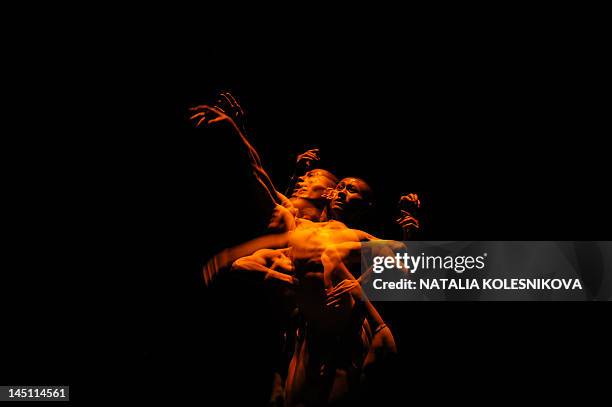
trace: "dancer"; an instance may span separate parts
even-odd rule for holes
[[[258,154],[246,138],[243,125],[239,125],[225,112],[230,110],[202,105],[193,109],[195,113],[191,118],[198,121],[196,126],[211,124],[225,124],[233,132],[238,134],[251,165],[255,183],[274,206],[274,212],[267,229],[274,232],[223,252],[206,265],[204,274],[206,284],[220,270],[233,263],[232,271],[260,274],[264,280],[277,281],[294,288],[298,306],[305,319],[291,360],[287,385],[287,400],[290,405],[319,405],[353,396],[361,375],[383,355],[393,354],[396,350],[392,334],[376,310],[363,295],[358,281],[349,269],[357,263],[353,261],[360,249],[360,242],[379,240],[366,232],[349,228],[345,223],[356,226],[372,206],[372,191],[365,181],[357,178],[344,178],[334,189],[335,177],[327,171],[318,169],[310,170],[300,178],[290,199],[279,193],[261,164]],[[418,222],[406,211],[399,222],[404,229],[418,227]],[[309,160],[309,165],[318,160],[318,151],[308,151],[299,158]],[[242,109],[236,109],[235,99],[226,94],[225,101],[241,115]]]

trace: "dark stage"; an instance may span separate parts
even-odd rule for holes
[[[16,383],[69,383],[74,401],[96,399],[99,386],[120,386],[118,398],[154,400],[194,399],[213,405],[266,405],[277,348],[274,329],[280,322],[268,317],[274,304],[246,286],[204,288],[201,267],[212,254],[243,239],[241,230],[223,230],[226,215],[249,213],[249,194],[233,183],[240,165],[215,149],[224,143],[217,132],[192,128],[188,107],[212,101],[220,90],[231,90],[245,108],[250,136],[274,182],[283,190],[293,171],[296,155],[314,146],[321,150],[321,165],[341,176],[359,176],[370,182],[376,197],[376,234],[389,239],[401,239],[401,232],[394,223],[399,195],[417,191],[423,204],[421,240],[584,240],[577,250],[589,257],[589,241],[610,239],[609,156],[598,119],[605,109],[596,96],[599,78],[584,66],[601,66],[587,48],[572,45],[519,48],[500,43],[469,46],[422,47],[408,53],[389,46],[333,46],[275,51],[254,40],[239,47],[211,47],[204,53],[160,42],[135,63],[114,67],[121,85],[102,74],[94,90],[109,87],[113,102],[86,106],[95,112],[72,138],[59,142],[58,154],[48,155],[49,140],[26,157],[42,170],[29,169],[34,188],[21,187],[30,215],[15,240],[30,238],[34,229],[43,249],[31,244],[13,254],[30,260],[13,271],[15,290],[5,289],[6,310],[18,304],[23,316],[46,313],[71,319],[67,326],[47,321],[45,328],[29,325],[9,337],[8,354],[0,363]],[[399,302],[376,304],[395,336],[399,352],[388,378],[371,397],[379,405],[406,405],[421,397],[434,402],[442,393],[458,401],[549,402],[550,391],[574,400],[602,389],[596,370],[610,368],[603,360],[610,350],[609,303]],[[587,290],[591,300],[609,300],[610,293],[599,289],[605,268],[589,269]],[[580,377],[592,380],[587,394],[576,386]],[[56,230],[70,234],[75,244],[57,238]],[[33,210],[41,198],[50,201],[41,213]],[[10,349],[40,349],[27,357]],[[53,275],[46,271],[65,267],[66,272]],[[483,396],[483,388],[498,396]],[[582,63],[567,61],[571,54]]]

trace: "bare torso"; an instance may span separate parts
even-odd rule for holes
[[[334,400],[341,400],[356,392],[354,385],[358,381],[361,367],[370,349],[371,324],[366,322],[366,310],[363,303],[356,308],[356,301],[349,292],[344,292],[333,305],[329,303],[329,292],[334,290],[340,279],[355,279],[351,274],[359,271],[351,270],[348,276],[334,273],[338,265],[360,268],[359,261],[353,261],[352,251],[360,252],[361,241],[376,239],[367,233],[349,228],[339,221],[313,222],[298,218],[294,228],[284,234],[283,249],[261,250],[248,258],[237,261],[235,266],[253,270],[260,270],[280,278],[277,273],[289,274],[296,278],[292,283],[295,302],[304,318],[289,367],[286,388],[287,405],[293,406],[312,405],[324,405]]]
[[[296,265],[296,277],[299,278],[309,273],[322,273],[321,264],[321,257],[326,249],[335,245],[348,242],[360,242],[360,237],[358,231],[349,228],[339,221],[319,222],[315,223],[307,220],[300,220],[296,228],[289,237],[288,246],[292,248],[292,252],[293,260]]]
[[[291,254],[295,276],[299,281],[296,290],[296,299],[298,306],[308,321],[320,327],[322,331],[334,334],[345,329],[350,319],[352,303],[350,296],[346,295],[346,301],[342,301],[339,306],[333,307],[326,306],[327,295],[325,290],[332,287],[325,285],[324,272],[325,251],[332,247],[343,243],[360,241],[360,233],[337,221],[321,222],[313,222],[305,220],[300,220],[296,228],[290,235],[288,244],[291,249]]]

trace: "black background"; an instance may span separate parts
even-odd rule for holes
[[[172,132],[159,132],[154,167],[160,172],[153,185],[163,179],[172,186],[171,205],[188,227],[177,229],[179,252],[191,255],[170,263],[162,274],[163,288],[168,281],[176,282],[180,263],[191,270],[191,282],[181,281],[192,289],[192,303],[179,293],[181,300],[165,326],[154,316],[153,350],[144,359],[158,369],[161,360],[191,386],[188,394],[206,398],[219,396],[227,400],[264,400],[274,355],[272,325],[259,294],[225,288],[200,303],[197,281],[204,251],[221,243],[205,231],[225,222],[206,212],[207,200],[220,199],[208,187],[212,177],[231,177],[231,162],[216,162],[217,170],[202,174],[198,163],[216,154],[197,140],[207,134],[192,130],[186,119],[188,106],[214,100],[215,92],[229,89],[239,97],[246,109],[253,142],[276,183],[284,187],[297,153],[314,146],[321,148],[322,165],[342,176],[357,175],[369,180],[376,192],[382,235],[399,237],[392,224],[397,197],[403,192],[418,191],[424,203],[424,239],[586,240],[607,238],[605,155],[595,117],[601,108],[594,91],[599,86],[597,78],[577,69],[576,62],[596,68],[598,56],[575,44],[509,44],[502,40],[489,43],[481,38],[477,44],[467,39],[446,41],[438,47],[415,50],[410,46],[342,42],[324,47],[284,48],[283,53],[260,44],[210,53],[211,58],[176,56],[177,73],[168,88],[173,101],[162,105],[174,114]],[[513,388],[535,390],[588,370],[590,363],[597,362],[605,336],[599,335],[603,312],[593,304],[380,304],[379,308],[395,334],[401,354],[394,378],[381,402],[440,390],[474,396],[480,387],[506,392]],[[194,224],[205,211],[202,232]],[[174,193],[190,202],[188,212]],[[571,345],[585,338],[588,347]],[[411,395],[400,394],[407,387]]]
[[[12,284],[3,286],[6,308],[21,318],[36,318],[43,326],[27,324],[9,332],[3,366],[10,383],[71,384],[73,400],[96,398],[98,383],[122,385],[121,395],[138,398],[183,397],[255,404],[264,399],[273,352],[268,329],[275,323],[261,317],[267,305],[244,290],[206,292],[198,276],[202,262],[224,243],[210,233],[223,226],[223,219],[208,212],[210,202],[222,199],[207,187],[207,177],[231,177],[231,163],[199,164],[215,155],[207,150],[206,133],[190,128],[187,107],[211,101],[219,90],[232,90],[246,108],[253,141],[274,181],[284,187],[297,153],[314,146],[320,147],[324,165],[339,175],[358,175],[371,182],[377,196],[382,235],[393,236],[394,203],[400,193],[418,191],[424,206],[424,239],[491,240],[609,240],[609,209],[602,79],[605,68],[596,30],[523,29],[514,26],[456,31],[386,29],[308,33],[285,40],[290,23],[281,30],[237,40],[209,26],[195,35],[142,34],[116,41],[103,54],[89,53],[61,77],[70,78],[76,70],[83,87],[58,102],[61,111],[79,119],[76,131],[49,140],[47,132],[19,143],[22,165],[14,182],[20,194],[13,242],[27,242],[12,252],[20,266],[11,268]],[[593,373],[609,355],[609,333],[604,333],[609,307],[595,303],[404,303],[381,305],[381,312],[394,332],[400,351],[394,398],[409,400],[420,395],[436,398],[441,391],[467,400],[480,399],[484,388],[522,401],[521,395],[536,389],[535,398],[560,389],[580,399],[603,389]],[[591,381],[587,390],[575,387],[584,376]]]

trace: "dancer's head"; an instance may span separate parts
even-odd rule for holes
[[[291,196],[292,199],[296,198],[319,201],[320,200],[325,200],[324,193],[327,189],[335,187],[338,181],[338,179],[329,171],[322,169],[314,169],[307,172],[303,176],[299,177],[294,190]]]
[[[298,211],[298,217],[314,221],[320,221],[327,220],[327,215],[325,209],[329,201],[325,194],[329,189],[335,188],[338,180],[331,172],[321,169],[312,169],[300,177],[290,198],[293,205]]]
[[[343,178],[337,185],[330,203],[331,217],[348,224],[355,224],[367,214],[373,205],[373,193],[371,188],[364,180],[355,177]]]

